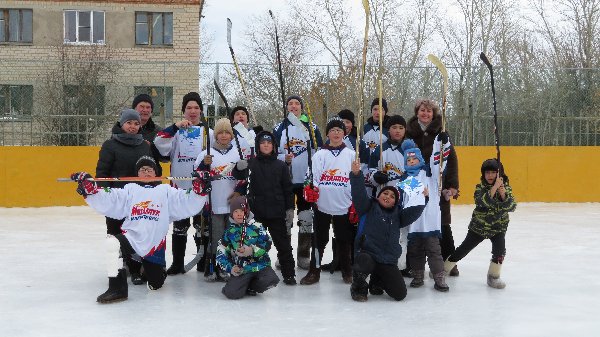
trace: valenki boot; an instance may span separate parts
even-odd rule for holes
[[[366,302],[368,298],[368,288],[369,286],[366,281],[368,274],[360,272],[354,271],[352,272],[353,279],[352,284],[350,290],[352,299],[359,302]]]
[[[442,271],[434,275],[434,279],[435,283],[434,285],[434,289],[439,291],[441,292],[445,292],[449,291],[449,288],[445,282],[446,271]]]
[[[97,302],[105,304],[108,303],[112,303],[122,301],[128,299],[128,291],[127,278],[126,274],[125,269],[119,269],[118,273],[116,277],[109,277],[109,287],[107,291],[97,297]]]
[[[185,273],[184,264],[185,253],[187,240],[187,236],[182,235],[178,235],[172,234],[172,249],[173,259],[172,264],[167,270],[167,274],[170,275],[182,274]]]
[[[493,287],[491,288],[501,289],[505,288],[506,284],[500,279],[500,275],[502,264],[498,263],[490,262],[490,264],[487,277],[487,282],[488,286]]]

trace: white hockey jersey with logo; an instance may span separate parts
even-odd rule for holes
[[[336,149],[332,149],[325,147],[316,152],[312,159],[313,177],[313,185],[319,188],[319,198],[316,204],[319,210],[324,213],[332,215],[340,215],[347,214],[352,201],[349,175],[351,171],[351,165],[355,158],[355,152],[344,146],[341,150]]]

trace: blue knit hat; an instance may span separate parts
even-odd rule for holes
[[[417,174],[425,164],[424,160],[422,156],[421,151],[416,145],[412,139],[407,139],[402,143],[401,148],[403,152],[404,158],[404,162],[405,170],[409,175],[413,176]],[[408,157],[415,157],[419,160],[419,164],[412,166],[408,166],[407,161]]]

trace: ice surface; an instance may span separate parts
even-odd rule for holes
[[[282,283],[264,294],[235,301],[226,299],[220,292],[223,283],[207,283],[195,269],[187,274],[167,278],[165,287],[152,293],[144,286],[129,286],[129,300],[102,306],[94,299],[108,288],[104,260],[105,219],[87,207],[0,208],[0,336],[178,336],[346,336],[599,336],[600,267],[600,204],[558,204],[531,203],[519,205],[511,220],[507,237],[507,253],[502,275],[508,286],[503,290],[490,289],[485,283],[491,248],[489,241],[484,241],[459,264],[460,276],[448,278],[449,293],[434,291],[432,280],[426,279],[426,286],[416,289],[409,288],[405,301],[396,302],[386,295],[369,297],[368,303],[359,303],[351,300],[348,286],[342,282],[340,273],[322,273],[321,282],[313,286],[287,286]],[[458,246],[464,237],[473,205],[459,205],[452,208],[454,238]],[[191,259],[196,247],[189,237],[186,259]],[[307,271],[296,269],[298,282]],[[323,262],[331,261],[330,247]],[[270,252],[274,261],[274,249]]]

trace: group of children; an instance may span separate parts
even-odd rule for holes
[[[184,119],[159,132],[154,143],[163,158],[170,158],[172,176],[191,178],[172,181],[172,186],[162,185],[156,175],[158,164],[150,157],[141,157],[135,165],[140,181],[117,188],[100,189],[86,172],[72,174],[72,179],[78,182],[78,191],[92,208],[111,218],[124,219],[120,234],[107,236],[109,290],[98,297],[98,302],[107,303],[127,298],[127,281],[123,263],[136,259],[142,264],[142,276],[150,290],[161,288],[167,275],[186,273],[184,261],[188,231],[192,217],[196,233],[194,237],[199,254],[203,256],[197,267],[209,281],[227,281],[221,292],[230,300],[263,292],[279,283],[279,278],[271,266],[268,252],[273,243],[277,250],[277,264],[286,285],[296,285],[295,265],[309,270],[299,283],[309,285],[319,282],[322,260],[332,224],[336,244],[335,255],[344,282],[350,284],[351,296],[355,301],[366,301],[368,293],[376,296],[386,291],[394,300],[402,300],[408,292],[398,263],[405,250],[413,278],[410,287],[423,286],[426,257],[437,291],[448,291],[444,276],[480,242],[488,237],[493,243],[493,255],[488,274],[488,285],[503,289],[504,284],[499,277],[505,251],[504,239],[508,223],[508,213],[514,210],[516,205],[501,164],[495,160],[487,160],[481,168],[482,178],[475,194],[476,206],[466,239],[444,262],[440,249],[441,223],[440,196],[444,196],[440,183],[451,147],[448,135],[441,132],[435,137],[429,158],[423,158],[420,148],[411,140],[405,138],[406,121],[400,116],[385,116],[374,99],[371,108],[373,113],[363,139],[357,144],[353,113],[346,109],[326,124],[327,143],[323,144],[318,127],[303,114],[303,101],[298,95],[287,98],[288,115],[272,132],[262,131],[257,134],[247,126],[249,112],[243,107],[234,108],[229,119],[217,119],[213,132],[202,120],[202,103],[197,92],[184,95],[182,106]],[[173,221],[172,250],[173,264],[166,270],[165,252],[168,224]],[[299,228],[297,253],[295,262],[291,242],[294,214]],[[384,118],[385,129],[378,130],[379,118]],[[385,133],[384,144],[379,146],[379,132]]]

